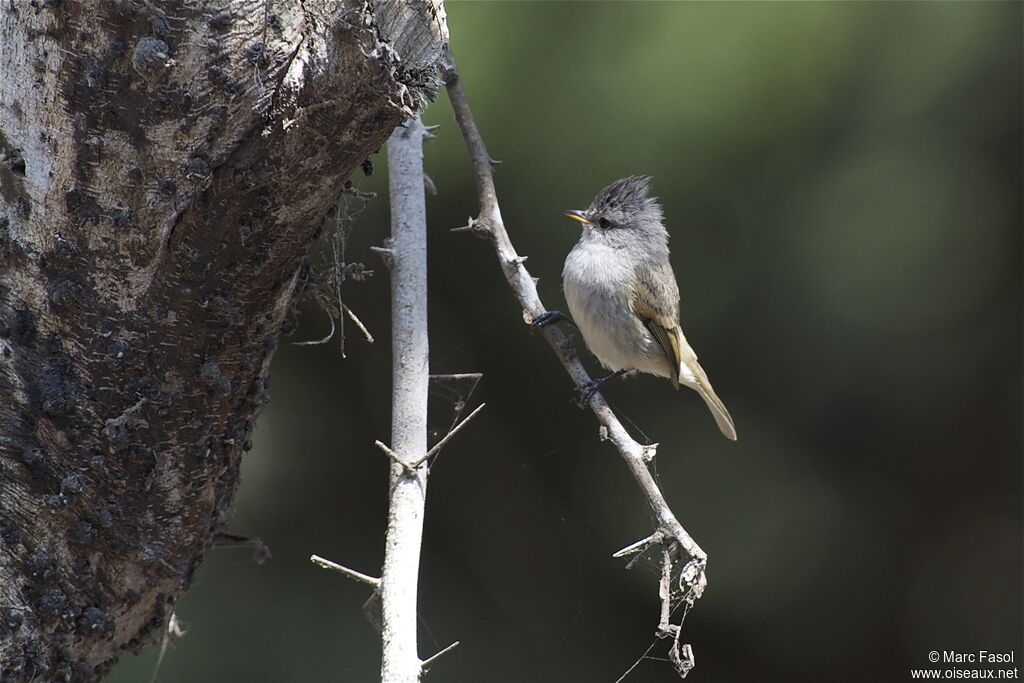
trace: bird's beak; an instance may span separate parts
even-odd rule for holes
[[[583,211],[577,210],[567,210],[562,212],[564,215],[574,220],[586,225],[592,224],[592,221],[588,219]]]

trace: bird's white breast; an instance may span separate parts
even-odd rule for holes
[[[566,259],[563,271],[563,287],[570,313],[588,347],[605,367],[613,371],[635,369],[665,377],[670,376],[670,368],[664,353],[632,309],[635,276],[633,263],[626,255],[610,246],[594,242],[580,242],[572,249]]]

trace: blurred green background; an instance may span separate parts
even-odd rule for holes
[[[710,555],[708,589],[684,625],[696,654],[695,681],[904,681],[932,650],[1022,650],[1022,3],[448,3],[451,36],[478,123],[498,166],[498,189],[508,229],[550,308],[563,308],[560,267],[579,231],[559,210],[584,207],[603,185],[626,174],[650,173],[664,205],[683,301],[684,329],[737,423],[739,443],[723,440],[698,396],[648,376],[612,385],[605,394],[640,438],[660,442],[656,472],[681,521]],[[651,531],[646,506],[613,448],[599,441],[594,417],[572,405],[573,388],[540,335],[530,335],[487,243],[450,230],[478,209],[464,146],[443,95],[423,119],[440,126],[425,158],[439,194],[429,199],[432,372],[484,372],[470,403],[488,407],[440,456],[431,475],[421,581],[421,656],[461,641],[427,676],[436,681],[616,681],[651,644],[658,617],[656,570],[649,566],[628,571],[610,554]],[[245,462],[232,531],[262,537],[275,556],[258,567],[244,550],[213,551],[177,611],[189,632],[168,649],[160,681],[373,681],[378,675],[380,642],[361,614],[366,588],[308,564],[313,552],[375,575],[382,562],[387,463],[372,441],[389,439],[390,369],[387,274],[369,248],[387,235],[386,161],[380,154],[372,177],[353,179],[358,189],[381,193],[358,219],[346,255],[378,271],[365,283],[346,283],[344,299],[378,339],[371,346],[348,323],[347,360],[335,345],[295,347],[286,342],[320,338],[330,328],[323,313],[306,304],[297,333],[282,342],[272,370],[272,397]],[[147,681],[157,660],[155,648],[120,662],[110,681]],[[645,661],[627,681],[676,681],[667,661]],[[443,430],[452,414],[440,395],[431,422]]]

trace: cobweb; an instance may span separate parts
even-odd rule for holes
[[[482,377],[482,373],[430,374],[429,381],[429,394],[430,404],[428,408],[429,423],[428,428],[428,440],[431,447],[445,437],[463,418],[469,399]]]
[[[320,248],[311,257],[306,275],[305,295],[313,300],[329,317],[331,328],[327,335],[320,339],[296,342],[295,345],[315,345],[327,343],[337,334],[341,356],[345,359],[345,318],[349,319],[370,343],[374,343],[374,338],[351,308],[346,305],[342,296],[342,285],[348,281],[363,282],[375,272],[359,262],[347,262],[345,251],[347,242],[357,218],[365,209],[370,200],[376,197],[375,193],[365,192],[355,189],[349,184],[342,192],[326,216],[318,230]]]
[[[643,653],[615,682],[620,683],[626,680],[644,660],[669,661],[682,679],[696,666],[691,644],[681,642],[682,627],[690,609],[704,590],[703,563],[696,560],[683,561],[679,554],[683,551],[676,546],[667,547],[661,544],[650,544],[639,548],[626,567],[631,568],[637,563],[659,577],[659,595],[661,606],[659,622],[654,639]],[[665,640],[669,642],[666,654],[660,656],[654,653]],[[621,557],[628,554],[627,549],[615,555]]]

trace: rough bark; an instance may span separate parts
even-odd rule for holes
[[[144,646],[191,581],[205,551],[226,522],[255,415],[267,399],[267,368],[290,301],[302,280],[304,253],[322,217],[354,169],[381,146],[396,125],[437,94],[437,68],[447,31],[440,2],[367,2],[348,8],[330,0],[108,0],[97,2],[11,0],[0,5],[0,669],[4,680],[92,680],[102,676],[121,652]]]

